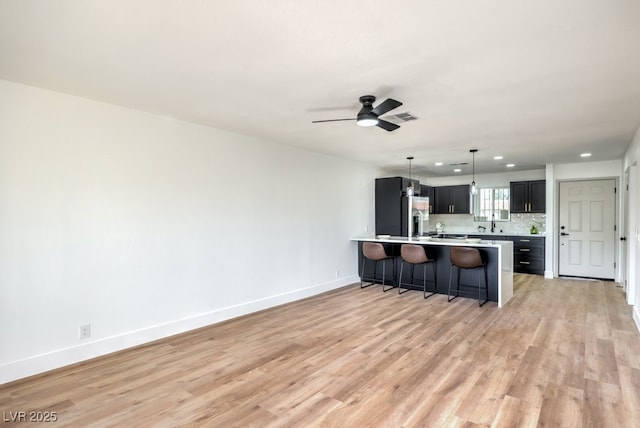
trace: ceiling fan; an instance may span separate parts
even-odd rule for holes
[[[389,98],[384,101],[374,108],[373,104],[376,100],[375,96],[370,95],[360,96],[359,101],[363,105],[356,118],[322,120],[312,121],[312,123],[317,123],[341,121],[350,121],[355,120],[357,125],[365,127],[377,126],[388,131],[392,131],[400,127],[399,125],[389,122],[378,117],[402,105],[402,102]]]

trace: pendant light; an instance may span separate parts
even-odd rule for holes
[[[473,195],[477,194],[477,186],[475,180],[475,153],[479,150],[477,149],[471,149],[470,152],[471,152],[473,157],[472,166],[472,175],[471,192]]]
[[[411,180],[412,177],[411,176],[412,172],[411,167],[411,161],[415,158],[412,156],[407,157],[407,159],[409,162],[409,181],[410,179],[408,186],[406,190],[406,195],[409,196],[413,196],[414,191],[413,187],[413,183]]]

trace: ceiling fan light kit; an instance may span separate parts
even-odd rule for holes
[[[378,118],[370,116],[370,115],[359,114],[356,122],[358,126],[366,127],[375,126],[377,125],[379,121]]]
[[[376,107],[372,107],[377,97],[370,95],[360,96],[359,101],[363,105],[356,118],[350,119],[335,119],[312,121],[312,123],[332,122],[339,121],[355,120],[358,126],[365,127],[377,126],[388,131],[392,131],[399,128],[399,125],[389,122],[378,117],[402,105],[402,103],[396,100],[389,98],[384,101]]]

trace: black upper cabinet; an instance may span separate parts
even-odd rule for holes
[[[529,182],[525,181],[521,182],[510,182],[510,213],[522,213],[526,212],[528,201],[529,186]]]
[[[459,185],[457,186],[453,186],[452,196],[453,202],[453,206],[452,213],[462,213],[469,214],[471,213],[470,206],[470,185]]]
[[[538,180],[534,181],[528,181],[510,182],[510,209],[511,213],[545,213],[546,209],[546,180]]]
[[[438,187],[434,189],[434,214],[446,214],[450,213],[451,205],[451,191],[449,187]]]
[[[408,230],[408,207],[406,195],[406,190],[409,184],[413,183],[414,191],[414,195],[419,195],[421,188],[419,181],[402,177],[391,177],[387,178],[377,178],[375,181],[375,224],[376,234],[388,234],[396,236],[407,236]]]
[[[530,212],[537,213],[545,213],[546,209],[546,180],[539,180],[537,181],[531,181],[530,184],[529,194],[530,200]]]
[[[429,214],[434,213],[435,196],[434,187],[425,185],[421,185],[421,194],[420,196],[429,198]]]
[[[434,214],[470,214],[470,189],[469,185],[458,185],[454,186],[440,186],[434,188]]]

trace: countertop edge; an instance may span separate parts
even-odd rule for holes
[[[483,240],[479,242],[468,242],[464,240],[451,239],[435,240],[434,239],[428,240],[422,240],[417,238],[399,237],[394,236],[387,238],[379,238],[375,236],[366,236],[362,237],[352,237],[350,241],[391,243],[400,244],[418,244],[429,245],[452,246],[486,247],[496,247],[500,248],[506,245],[512,245],[513,241],[493,240]]]

